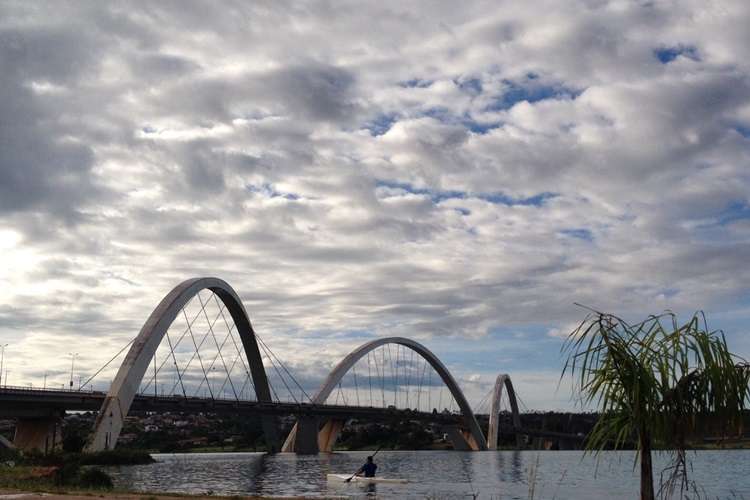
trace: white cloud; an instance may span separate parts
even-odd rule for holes
[[[230,4],[218,9],[201,3],[148,6],[70,3],[66,16],[52,16],[21,2],[0,6],[0,240],[5,268],[0,270],[0,340],[10,343],[11,378],[20,384],[37,375],[20,358],[37,358],[63,374],[67,363],[50,340],[63,337],[93,367],[134,336],[161,296],[183,279],[203,274],[222,276],[241,293],[258,331],[302,372],[321,375],[310,367],[320,361],[293,346],[300,342],[314,350],[347,332],[413,336],[427,343],[450,336],[455,343],[501,335],[527,347],[543,336],[548,353],[584,314],[574,302],[636,318],[668,308],[685,313],[702,308],[721,317],[747,358],[746,328],[731,313],[747,319],[748,193],[750,67],[745,57],[750,16],[746,2],[629,3],[617,2],[538,2],[506,8],[482,1],[404,6],[400,4]],[[527,384],[541,408],[554,391]],[[560,364],[540,355],[539,372],[556,373]],[[358,343],[325,348],[332,362]],[[463,379],[476,372],[467,363],[453,366]],[[463,359],[490,359],[478,348]],[[674,59],[663,64],[659,51],[674,51]]]

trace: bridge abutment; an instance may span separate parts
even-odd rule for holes
[[[318,446],[320,451],[327,452],[332,452],[335,444],[346,421],[338,419],[329,419],[323,426],[318,433]]]
[[[455,451],[477,451],[482,449],[470,435],[470,433],[465,432],[457,426],[452,425],[444,427],[444,430],[452,444]]]
[[[44,417],[42,418],[24,418],[17,421],[13,443],[16,448],[25,451],[37,450],[45,454],[50,453],[61,447],[62,440],[61,425],[61,417]]]

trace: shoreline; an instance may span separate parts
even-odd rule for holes
[[[154,499],[175,500],[198,500],[207,499],[230,500],[287,500],[328,499],[335,500],[349,498],[344,496],[319,497],[301,496],[271,496],[233,495],[229,496],[219,495],[193,495],[177,493],[162,493],[127,491],[87,490],[64,490],[37,488],[0,488],[0,500],[42,498],[50,500],[60,499],[69,500],[92,500],[92,498],[105,498],[111,500],[150,500]]]

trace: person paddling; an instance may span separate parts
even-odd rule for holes
[[[366,477],[375,477],[375,473],[377,469],[377,465],[373,461],[374,456],[377,455],[381,448],[379,447],[372,456],[368,456],[365,464],[356,472],[352,476],[345,480],[348,484],[354,477],[362,474]]]
[[[359,476],[360,475],[364,475],[364,477],[371,478],[375,477],[376,469],[377,471],[377,466],[373,460],[373,456],[368,456],[365,464],[359,469],[355,475]]]

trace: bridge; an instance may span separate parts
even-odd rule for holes
[[[58,427],[61,417],[68,411],[97,411],[97,417],[86,447],[88,452],[114,448],[129,411],[170,411],[247,414],[259,417],[268,450],[311,454],[320,451],[331,451],[345,422],[350,419],[372,420],[403,419],[436,422],[442,426],[457,450],[495,450],[500,432],[500,404],[505,390],[512,415],[513,431],[516,435],[535,433],[521,427],[517,397],[508,374],[500,374],[492,391],[488,435],[486,439],[473,411],[457,382],[442,362],[424,345],[403,337],[382,338],[362,344],[337,364],[314,395],[310,396],[288,368],[253,329],[241,300],[229,284],[219,278],[194,278],[181,283],[166,295],[153,311],[136,337],[76,390],[44,390],[8,387],[0,387],[0,418],[18,418],[14,444],[21,449],[51,449],[59,444]],[[94,381],[127,348],[127,352],[107,392],[94,389]],[[279,416],[294,415],[298,420],[283,443],[279,434]]]

